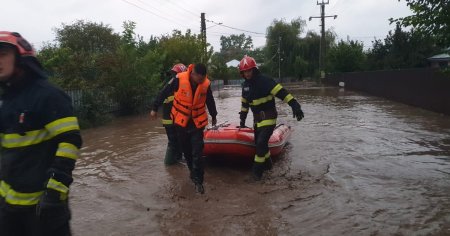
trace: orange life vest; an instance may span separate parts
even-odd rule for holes
[[[175,92],[174,97],[173,105],[171,113],[175,124],[185,128],[191,118],[197,128],[201,128],[205,127],[208,123],[208,118],[206,110],[206,104],[207,92],[210,82],[207,77],[202,83],[197,85],[197,88],[193,96],[192,88],[190,82],[190,74],[192,70],[191,65],[188,70],[188,71],[180,73],[176,76],[179,78],[179,89]]]

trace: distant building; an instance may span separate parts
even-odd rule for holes
[[[433,57],[428,58],[428,59],[430,62],[430,66],[433,68],[439,68],[446,67],[450,67],[450,47],[446,49],[444,53],[432,56]]]
[[[239,61],[235,59],[232,60],[226,63],[226,65],[229,69],[230,67],[237,68],[239,65],[240,61]],[[257,63],[256,65],[259,67],[263,65],[263,63]]]
[[[232,60],[226,63],[226,65],[229,69],[231,67],[235,68],[238,67],[238,66],[240,62],[241,61],[239,61],[235,59]]]

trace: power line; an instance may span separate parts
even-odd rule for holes
[[[337,18],[337,15],[326,16],[325,13],[325,5],[329,4],[329,0],[321,0],[321,2],[318,1],[320,0],[317,0],[317,5],[319,5],[321,14],[320,16],[312,16],[308,17],[310,22],[313,18],[320,18],[321,20],[321,32],[320,53],[320,59],[319,63],[321,78],[324,78],[325,74],[325,62],[326,64],[325,58],[326,54],[326,50],[325,43],[326,45],[325,30],[325,18],[332,17],[335,19]]]
[[[167,13],[162,11],[162,10],[155,7],[156,6],[151,5],[144,1],[140,0],[135,0],[137,1],[156,11],[157,12],[162,13],[166,15],[168,15]],[[175,14],[171,14],[171,18],[173,18],[177,17],[177,21],[181,22],[185,22],[185,20],[181,18],[178,17],[182,15]]]
[[[212,31],[208,31],[207,34],[213,33],[218,34],[231,36],[232,35],[237,35],[234,33],[226,32]],[[266,38],[265,34],[264,36],[262,35],[261,35],[248,35],[252,37]]]
[[[181,4],[185,7],[182,7],[187,11],[196,16],[198,16],[198,13],[204,12],[204,11],[192,6],[192,2],[191,1],[187,1],[187,3],[185,0],[185,4]],[[186,8],[185,6],[189,6],[195,11],[192,11]]]
[[[197,23],[198,14],[194,14],[188,10],[181,6],[173,2],[166,0],[158,0],[161,4],[159,5],[170,7],[169,11],[174,9],[182,14],[175,14],[171,13],[170,15],[172,16],[177,15],[175,16],[180,16],[190,20],[194,20],[195,19],[196,23]],[[189,15],[189,16],[185,14],[186,12],[191,14],[192,15],[196,17],[194,18],[193,17]],[[167,3],[171,4],[172,5],[176,7],[174,7],[168,6]]]
[[[196,17],[198,17],[198,14],[193,12],[189,10],[183,6],[182,6],[175,2],[169,1],[171,0],[167,0],[167,2],[174,4],[172,5],[176,5],[178,6],[190,14]]]
[[[262,35],[267,35],[264,33],[256,32],[247,30],[234,27],[226,25],[225,25],[222,23],[218,23],[214,21],[210,20],[205,20],[208,22],[215,24],[215,25],[231,29],[235,30],[249,33],[253,34]]]
[[[127,0],[120,0],[128,4],[140,9],[141,10],[151,14],[157,17],[165,20],[176,24],[184,27],[188,29],[192,28],[191,27],[181,24],[173,20],[160,15],[153,12],[136,4],[131,2]]]

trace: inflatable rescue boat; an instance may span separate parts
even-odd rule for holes
[[[253,128],[240,128],[239,126],[226,123],[215,127],[209,128],[204,131],[204,145],[203,154],[206,156],[221,156],[235,158],[233,157],[244,158],[253,158],[255,154],[254,132]],[[282,124],[276,125],[276,127],[269,141],[269,147],[272,156],[277,156],[282,152],[291,134],[292,130],[289,126]]]

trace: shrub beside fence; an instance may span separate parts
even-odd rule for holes
[[[103,88],[82,89],[72,90],[66,90],[66,93],[71,97],[75,115],[79,118],[81,127],[85,128],[100,125],[107,122],[116,116],[129,115],[149,112],[157,91],[150,89],[144,94],[130,94],[126,97],[127,101],[122,101],[124,96],[117,97],[113,87],[105,87]],[[224,86],[223,80],[213,80],[211,83],[211,89],[214,91],[222,90]]]

